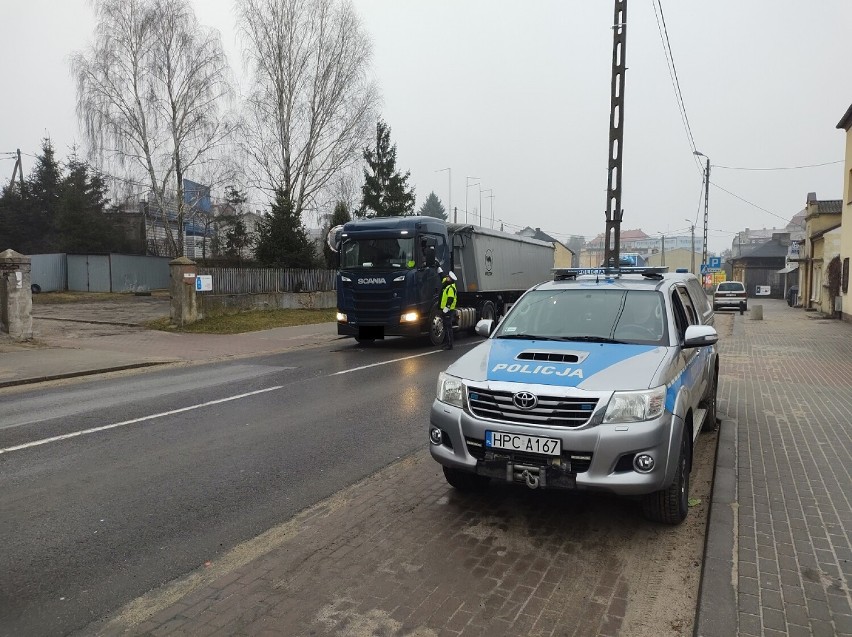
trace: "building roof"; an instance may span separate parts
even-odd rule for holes
[[[785,259],[788,253],[788,246],[782,244],[776,240],[770,240],[755,246],[747,253],[740,256],[732,258],[731,261],[735,261],[757,259],[778,258]]]
[[[811,235],[811,240],[819,238],[832,231],[837,229],[841,227],[840,222],[828,228],[822,230]]]
[[[640,229],[635,229],[631,230],[625,230],[620,232],[620,242],[628,241],[632,241],[649,238],[649,236]],[[593,244],[599,243],[603,244],[605,237],[605,233],[601,233],[588,243]]]
[[[840,214],[842,211],[842,202],[841,198],[836,200],[823,200],[817,201],[817,212],[820,214]]]
[[[837,125],[836,128],[845,130],[849,131],[850,128],[852,128],[852,106],[851,104]]]
[[[575,253],[563,243],[544,232],[538,227],[534,229],[528,226],[516,234],[541,241],[548,242],[560,245],[573,254]]]

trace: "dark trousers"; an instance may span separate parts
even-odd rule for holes
[[[455,310],[451,310],[443,314],[444,336],[444,345],[449,348],[453,348],[453,322],[455,314]]]

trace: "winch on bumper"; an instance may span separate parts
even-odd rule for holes
[[[590,418],[590,424],[575,428],[518,425],[479,419],[458,407],[435,401],[430,416],[430,451],[433,458],[446,468],[504,481],[526,484],[529,488],[547,488],[607,491],[617,495],[637,496],[652,493],[671,483],[674,477],[683,421],[667,412],[655,420],[625,424],[595,424],[595,417]],[[486,432],[496,432],[561,440],[561,455],[554,456],[485,448]]]

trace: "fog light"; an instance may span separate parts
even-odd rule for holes
[[[638,454],[634,460],[634,466],[637,471],[642,473],[646,473],[650,472],[653,468],[655,463],[653,457],[647,454]]]
[[[338,312],[336,316],[336,318],[337,322],[346,323],[347,321],[347,315],[344,313]]]
[[[436,427],[432,427],[430,430],[430,441],[434,444],[439,446],[442,442],[442,431]]]
[[[418,314],[415,310],[411,312],[407,312],[401,315],[400,322],[402,323],[409,322],[409,323],[418,321]]]

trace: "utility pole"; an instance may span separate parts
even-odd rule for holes
[[[694,222],[691,226],[691,271],[694,275],[695,271],[695,227]]]
[[[704,213],[703,240],[702,264],[707,264],[708,248],[708,227],[709,205],[710,166],[710,158],[705,156],[706,161],[705,180]]]
[[[14,184],[16,173],[19,177],[19,182],[21,190],[21,194],[23,197],[23,191],[24,187],[23,180],[23,170],[22,166],[21,153],[20,149],[16,149],[16,153],[3,153],[6,154],[16,155],[16,162],[14,166],[13,171],[12,177],[10,183],[10,189]]]
[[[456,223],[457,223],[457,208],[456,206],[453,210],[453,222]]]
[[[665,266],[666,265],[665,260],[665,234],[661,235],[661,266]]]
[[[607,200],[604,254],[604,263],[606,267],[618,267],[620,263],[620,227],[623,216],[621,201],[623,134],[623,114],[625,81],[627,0],[614,0],[613,45],[611,92],[610,134],[609,139]]]

